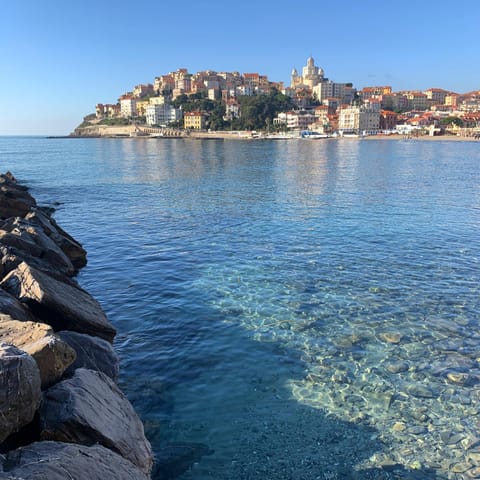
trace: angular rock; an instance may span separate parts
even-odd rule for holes
[[[10,316],[0,314],[0,342],[11,344],[24,351],[33,357],[36,362],[40,372],[41,384],[42,389],[46,388],[59,380],[65,371],[74,361],[76,357],[76,353],[69,345],[54,334],[52,328],[46,324],[13,320]]]
[[[36,317],[52,326],[55,331],[67,329],[100,337],[112,342],[116,332],[114,328],[109,322],[99,303],[85,291],[61,282],[38,270],[22,262],[18,267],[7,275],[0,284],[0,286],[26,304]]]
[[[44,440],[52,440],[91,445],[98,443],[118,453],[138,466],[144,473],[150,474],[153,461],[151,447],[144,434],[143,426],[131,404],[112,380],[102,373],[84,369],[78,369],[72,378],[59,383],[45,392],[40,411],[41,437]]]
[[[75,268],[79,269],[83,267],[87,264],[87,253],[81,244],[59,226],[54,219],[39,209],[35,209],[28,213],[25,218],[29,222],[42,228],[46,235],[50,237],[60,248],[70,260]]]
[[[33,257],[37,259],[41,259],[42,263],[48,264],[49,268],[68,276],[73,276],[76,271],[71,261],[54,241],[44,233],[42,229],[36,226],[32,226],[27,222],[19,218],[12,218],[5,222],[0,230],[0,243],[8,247],[13,254],[26,259]]]
[[[115,351],[110,343],[102,339],[88,335],[70,331],[61,331],[56,334],[60,338],[76,351],[76,359],[72,365],[65,371],[66,375],[73,375],[75,370],[80,368],[84,368],[101,372],[105,374],[117,383],[119,372],[119,360]]]
[[[56,442],[46,441],[44,442],[37,442],[10,452],[6,456],[4,463],[5,478],[11,479],[48,480],[144,480],[149,478],[129,461],[108,449],[99,445],[87,446]]]
[[[16,319],[24,321],[35,321],[35,318],[25,305],[20,302],[14,297],[8,293],[4,290],[0,288],[0,313],[7,314]]]
[[[11,345],[0,343],[0,444],[10,435],[17,432],[24,426],[31,422],[40,404],[41,397],[40,380],[40,374],[35,360],[28,354]]]
[[[25,253],[21,253],[21,257],[13,253],[12,249],[0,244],[0,281],[6,277],[9,273],[18,268],[19,265],[23,262],[47,274],[51,277],[61,282],[66,283],[76,288],[80,288],[75,278],[66,275],[55,269],[48,263],[39,258],[31,256]]]
[[[5,176],[0,177],[0,219],[5,219],[14,216],[24,217],[36,204],[35,199],[29,194],[26,188],[17,184],[15,178],[8,178]]]

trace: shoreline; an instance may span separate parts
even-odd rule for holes
[[[286,138],[280,136],[277,138],[274,136],[267,137],[263,136],[252,136],[245,132],[246,134],[225,132],[196,132],[186,135],[171,136],[147,135],[143,135],[133,136],[120,134],[78,135],[52,136],[43,137],[49,139],[96,139],[100,138],[111,139],[157,140],[172,140],[176,139],[189,140],[232,140],[255,141],[261,141],[270,140],[275,141],[304,140],[311,142],[334,140],[369,140],[392,141],[396,140],[409,141],[429,141],[480,142],[480,138],[462,136],[446,135],[431,136],[427,135],[415,136],[411,136],[396,134],[387,135],[383,134],[351,137],[349,136],[341,136],[316,139],[304,139],[299,136],[294,136]]]
[[[99,478],[106,480],[149,480],[151,476],[154,459],[150,443],[145,436],[143,424],[129,401],[118,386],[119,360],[113,346],[116,330],[97,301],[79,285],[75,277],[87,263],[87,253],[80,244],[57,224],[53,217],[54,209],[38,205],[25,186],[19,183],[10,172],[0,175],[0,347],[0,478],[28,478],[40,476],[54,480],[63,480],[67,471],[70,479]]]

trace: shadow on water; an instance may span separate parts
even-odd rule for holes
[[[411,469],[393,462],[388,455],[391,446],[386,444],[379,431],[361,423],[343,421],[325,411],[301,404],[287,388],[287,383],[301,378],[305,371],[300,357],[300,353],[274,343],[255,342],[241,327],[217,323],[218,311],[207,312],[203,311],[198,321],[190,319],[176,334],[177,348],[186,350],[183,362],[173,361],[173,367],[166,358],[147,368],[164,372],[164,381],[146,381],[131,377],[122,379],[128,386],[129,396],[140,412],[146,425],[146,432],[154,448],[156,462],[152,479],[157,480],[254,480],[258,479],[281,480],[333,480],[340,479],[363,480],[424,479],[431,480],[439,478],[434,470],[426,468]],[[211,330],[201,329],[206,317],[212,319],[219,337],[223,337],[222,352],[199,350],[192,356],[191,344],[210,344]],[[202,392],[211,392],[212,398],[202,398]],[[237,346],[227,344],[227,334]],[[243,355],[238,349],[239,338],[242,345]]]

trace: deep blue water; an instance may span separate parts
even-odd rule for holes
[[[382,140],[273,141],[218,141],[131,139],[59,139],[0,137],[0,171],[11,170],[42,203],[60,202],[55,219],[87,248],[89,262],[78,280],[99,301],[119,333],[115,345],[122,359],[121,385],[146,424],[146,432],[159,456],[171,443],[204,444],[210,455],[199,456],[181,479],[471,478],[480,462],[477,438],[480,404],[479,302],[480,268],[480,143],[470,142]]]

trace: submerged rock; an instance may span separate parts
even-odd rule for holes
[[[40,404],[41,396],[41,385],[40,374],[36,362],[31,356],[12,345],[0,343],[0,443],[4,441],[8,436],[19,431],[24,426],[31,422]]]
[[[101,445],[86,446],[67,443],[46,441],[37,442],[10,452],[5,457],[3,468],[7,479],[52,480],[146,480],[150,478],[142,472],[129,461]]]
[[[75,352],[70,346],[55,335],[51,327],[45,324],[26,321],[21,321],[13,320],[10,316],[0,314],[0,342],[11,344],[31,355],[36,362],[40,372],[42,390],[60,379],[65,371],[73,362],[76,356]]]
[[[420,384],[412,384],[407,387],[407,393],[415,397],[428,399],[437,396],[436,392],[430,388],[424,385]]]
[[[54,386],[45,392],[40,412],[41,436],[42,440],[53,440],[92,445],[98,443],[118,453],[138,466],[144,473],[149,474],[151,470],[153,461],[151,446],[144,434],[143,426],[131,404],[112,380],[102,373],[84,369],[78,369],[73,377]]]
[[[404,372],[408,371],[409,367],[408,363],[404,361],[394,361],[394,362],[387,363],[385,367],[388,372],[391,373],[395,374]]]
[[[214,452],[207,447],[209,446],[199,443],[176,443],[168,445],[160,450],[157,455],[154,473],[154,478],[161,480],[169,480],[174,479],[188,470],[205,455],[210,455]]]
[[[79,368],[84,368],[101,372],[105,374],[116,382],[118,378],[119,370],[119,359],[111,344],[105,340],[88,335],[70,331],[61,331],[56,334],[76,351],[76,358],[73,364],[66,371],[66,375],[73,375],[75,370]]]
[[[112,342],[116,332],[114,328],[109,322],[99,303],[85,291],[59,281],[40,271],[22,262],[16,269],[8,274],[0,284],[0,286],[28,305],[30,309],[38,318],[52,326],[56,330],[71,330],[98,336]]]
[[[397,332],[383,332],[378,335],[379,338],[384,342],[393,344],[397,344],[401,342],[402,338],[402,337],[401,333]]]

